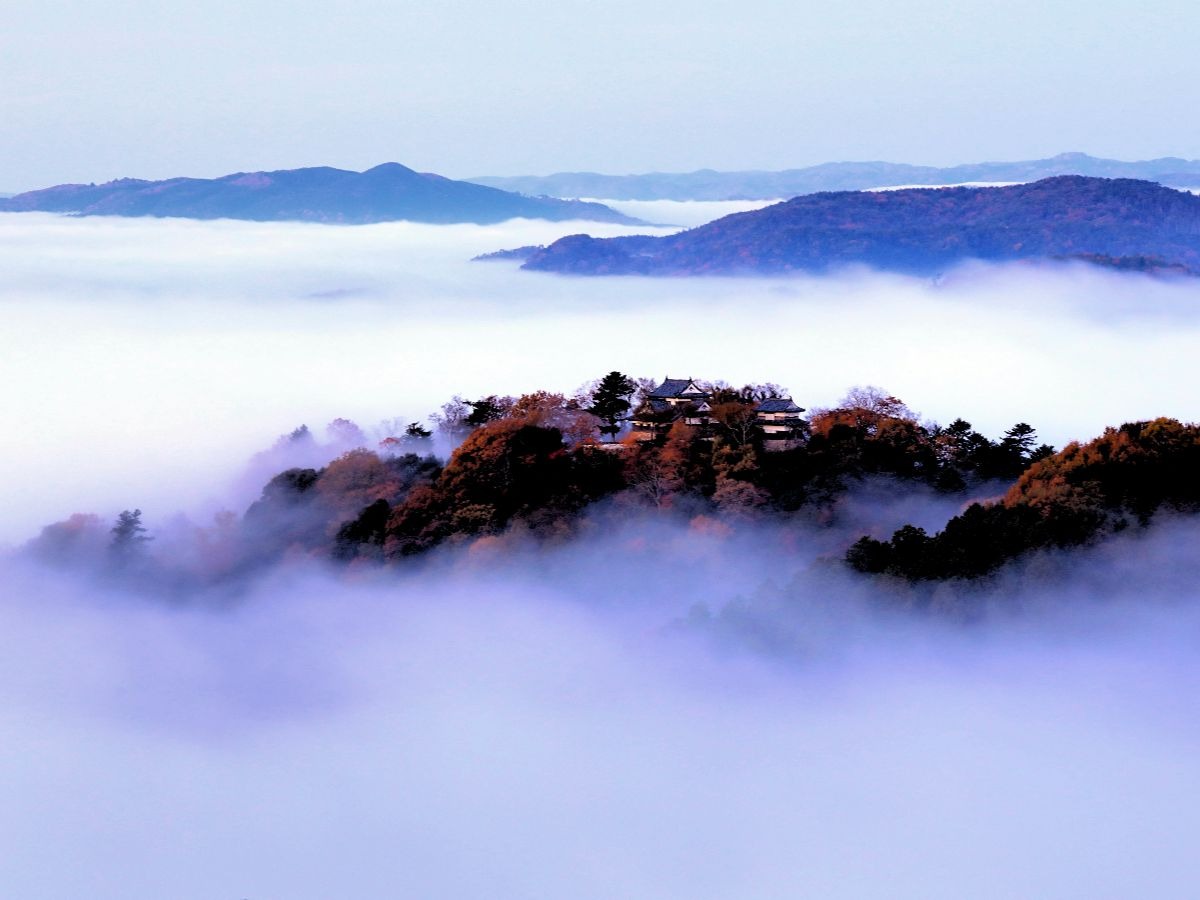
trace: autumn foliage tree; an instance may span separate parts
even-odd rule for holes
[[[553,521],[615,488],[614,474],[619,461],[607,459],[608,454],[569,453],[559,429],[537,426],[516,417],[496,420],[472,432],[458,447],[436,480],[413,494],[393,512],[387,524],[387,553],[393,557],[425,549],[451,536],[494,533],[518,517],[537,527]]]
[[[544,391],[538,391],[518,397],[506,413],[506,418],[521,420],[527,424],[559,429],[567,445],[572,447],[590,441],[598,425],[596,416],[587,409],[575,398],[567,398],[563,394]]]
[[[99,516],[92,514],[75,513],[65,520],[53,523],[44,527],[39,535],[28,544],[27,549],[38,560],[59,565],[76,565],[87,566],[99,564],[103,560],[105,552],[113,537],[111,532],[106,529]]]
[[[801,419],[796,429],[807,438],[766,449],[759,433],[758,403],[784,392],[777,385],[705,385],[711,399],[702,416],[693,406],[658,404],[663,424],[656,435],[630,435],[623,444],[595,442],[595,433],[615,437],[640,383],[615,370],[572,397],[539,390],[514,399],[495,395],[469,402],[457,396],[431,419],[445,436],[462,440],[443,467],[436,459],[404,452],[407,440],[418,446],[425,441],[423,428],[384,445],[382,454],[352,448],[320,468],[291,468],[272,479],[244,517],[242,532],[249,556],[270,560],[286,552],[351,560],[392,559],[476,535],[493,535],[514,527],[541,536],[565,533],[588,503],[612,496],[644,506],[738,517],[831,504],[858,480],[874,474],[913,480],[956,491],[994,471],[1015,474],[1045,453],[1031,426],[1019,424],[993,443],[960,418],[945,428],[922,423],[900,399],[877,388],[853,388],[836,408],[815,411],[810,425]],[[885,542],[860,548],[865,571],[903,568]],[[982,533],[1000,513],[971,513],[951,528]],[[909,530],[895,546],[901,555],[935,538]],[[404,432],[402,421],[390,433]]]
[[[1036,460],[997,504],[975,504],[948,522],[943,531],[931,537],[912,525],[897,531],[888,542],[865,537],[853,546],[846,557],[849,564],[860,571],[896,575],[913,580],[981,576],[1023,553],[1044,548],[1075,546],[1133,526],[1145,526],[1160,509],[1200,512],[1200,426],[1162,418],[1107,429],[1102,436],[1086,444],[1072,443],[1059,452]],[[1022,427],[1017,437],[1030,437]]]

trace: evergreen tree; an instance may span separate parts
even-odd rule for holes
[[[498,419],[502,417],[511,403],[507,404],[502,400],[494,395],[475,401],[466,401],[466,405],[471,408],[471,412],[466,416],[465,421],[468,426],[477,427]]]
[[[110,549],[115,558],[121,561],[128,561],[136,557],[146,543],[153,539],[146,535],[147,530],[141,521],[141,509],[123,510],[119,515],[116,522],[111,530],[112,537]]]
[[[636,383],[626,375],[614,370],[602,378],[591,398],[592,404],[587,410],[603,422],[598,429],[602,435],[608,435],[611,442],[619,432],[624,415],[631,407],[630,398],[637,388]]]

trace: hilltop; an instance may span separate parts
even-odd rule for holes
[[[942,168],[885,162],[833,162],[782,171],[716,171],[708,169],[687,173],[657,173],[610,175],[587,172],[560,173],[544,176],[486,176],[468,179],[476,183],[528,194],[562,197],[589,197],[616,200],[746,200],[779,199],[825,191],[867,190],[880,187],[961,185],[967,183],[1005,183],[1028,182],[1061,175],[1141,179],[1181,188],[1200,187],[1200,161],[1171,157],[1132,162],[1098,158],[1072,151],[1044,159],[1012,162],[982,162]]]
[[[201,219],[227,218],[257,221],[304,221],[357,224],[402,220],[438,224],[461,223],[490,224],[514,218],[533,218],[553,220],[583,220],[636,225],[640,223],[601,204],[542,197],[529,197],[427,173],[419,173],[397,163],[386,163],[360,173],[327,167],[233,174],[214,179],[176,178],[160,181],[125,178],[98,185],[66,184],[0,199],[0,212],[41,211],[88,215],[179,217]]]
[[[968,259],[999,261],[1061,258],[1104,259],[1122,269],[1122,259],[1144,258],[1142,268],[1200,272],[1200,197],[1144,181],[1061,175],[1030,184],[987,188],[924,188],[877,192],[828,192],[803,196],[759,210],[732,215],[672,236],[595,239],[583,234],[565,237],[528,258],[524,269],[588,275],[613,274],[693,275],[714,274],[784,274],[797,271],[821,271],[854,264],[927,275]]]
[[[238,579],[286,559],[394,567],[438,548],[544,544],[591,539],[606,516],[673,518],[705,533],[723,534],[772,522],[824,529],[825,564],[841,561],[862,574],[909,584],[979,580],[1023,558],[1100,544],[1121,533],[1138,534],[1157,522],[1200,515],[1200,426],[1165,417],[1113,426],[1087,444],[1074,442],[1059,450],[1039,442],[1034,426],[1021,421],[993,440],[959,417],[944,427],[921,419],[900,399],[878,388],[852,388],[836,407],[805,413],[778,384],[743,385],[666,378],[660,383],[612,372],[573,398],[547,391],[466,400],[457,395],[430,419],[440,437],[458,442],[446,460],[433,456],[434,432],[415,421],[371,448],[364,432],[346,419],[331,422],[324,448],[305,425],[286,435],[260,458],[293,464],[276,472],[241,518],[227,517],[219,537],[222,553],[202,552],[212,568],[171,571],[169,557],[156,564],[137,509],[123,511],[111,530],[95,515],[79,514],[46,527],[25,549],[41,560],[77,567],[113,567],[181,589]],[[920,499],[907,513],[945,524],[933,535],[916,523],[895,529],[897,518],[884,503],[866,518],[846,503],[862,491],[883,497]],[[305,460],[328,460],[318,467],[296,467]],[[929,518],[931,503],[950,516]]]
[[[972,504],[934,536],[911,524],[897,530],[887,542],[864,536],[846,555],[851,566],[862,572],[903,577],[913,581],[980,577],[1023,555],[1046,550],[1069,548],[1093,543],[1131,528],[1146,526],[1158,513],[1195,515],[1200,509],[1200,489],[1194,476],[1200,457],[1200,426],[1165,417],[1107,428],[1104,434],[1086,444],[1072,443],[1061,451],[1035,459],[998,501]]]

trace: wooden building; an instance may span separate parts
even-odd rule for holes
[[[649,393],[634,411],[631,418],[633,435],[639,440],[652,440],[667,433],[675,422],[682,421],[691,427],[706,427],[710,421],[710,395],[691,379],[673,379],[667,376],[662,383]]]
[[[780,450],[792,446],[803,436],[803,414],[805,410],[797,405],[791,398],[772,398],[761,401],[755,408],[755,416],[762,433],[764,450]]]

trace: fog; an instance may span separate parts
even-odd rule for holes
[[[913,522],[935,530],[963,502],[875,482],[843,499],[829,520],[731,521],[600,508],[570,541],[485,538],[391,570],[334,569],[296,558],[233,588],[186,595],[40,565],[15,552],[0,559],[1,885],[20,898],[580,897],[1189,897],[1200,874],[1192,843],[1200,824],[1198,673],[1200,524],[1173,520],[1074,555],[1036,557],[977,590],[937,588],[935,612],[913,611],[908,593],[849,575],[832,562],[855,535]],[[629,233],[584,223],[357,227],[0,215],[0,381],[5,413],[0,539],[18,544],[69,513],[144,508],[161,558],[181,552],[170,538],[172,517],[244,509],[262,485],[243,477],[252,455],[304,422],[320,437],[329,420],[422,419],[452,396],[571,389],[608,371],[784,383],[803,407],[831,406],[851,384],[881,384],[933,420],[962,416],[993,437],[1021,419],[1054,444],[1095,435],[1107,424],[1159,415],[1200,419],[1193,379],[1200,285],[1074,267],[967,266],[930,281],[862,272],[790,279],[574,279],[524,273],[512,262],[469,262],[479,252],[548,241],[570,232]]]
[[[970,626],[916,615],[871,599],[860,582],[815,569],[807,529],[759,526],[724,536],[633,519],[591,540],[557,548],[453,551],[415,570],[348,577],[301,565],[269,575],[237,603],[173,606],[9,562],[0,620],[8,648],[0,664],[4,730],[0,880],[13,895],[31,898],[487,897],[1188,897],[1200,874],[1192,840],[1200,821],[1197,704],[1197,525],[1183,522],[1047,569],[1037,587],[1015,577],[984,594],[994,613]]]
[[[780,199],[766,200],[717,201],[634,200],[616,200],[597,198],[580,198],[602,203],[623,213],[646,222],[694,227],[729,214],[755,210],[780,202]]]
[[[1200,399],[1194,390],[1194,356],[1200,331],[1200,283],[1115,275],[1085,268],[966,267],[933,281],[859,272],[831,278],[757,279],[582,279],[527,273],[511,262],[469,262],[479,252],[550,241],[573,230],[616,235],[630,229],[586,223],[511,222],[493,227],[396,224],[356,227],[0,214],[0,373],[6,428],[0,463],[11,475],[0,488],[0,541],[20,541],[40,525],[83,509],[105,513],[140,505],[151,518],[183,508],[235,506],[248,498],[228,495],[229,467],[304,422],[317,431],[337,416],[351,418],[368,431],[383,418],[423,419],[453,395],[517,394],[540,388],[565,392],[614,368],[637,375],[778,382],[805,408],[833,405],[852,384],[881,384],[929,418],[945,422],[961,415],[992,436],[1023,420],[1054,444],[1094,436],[1107,424],[1159,415],[1200,418]]]

